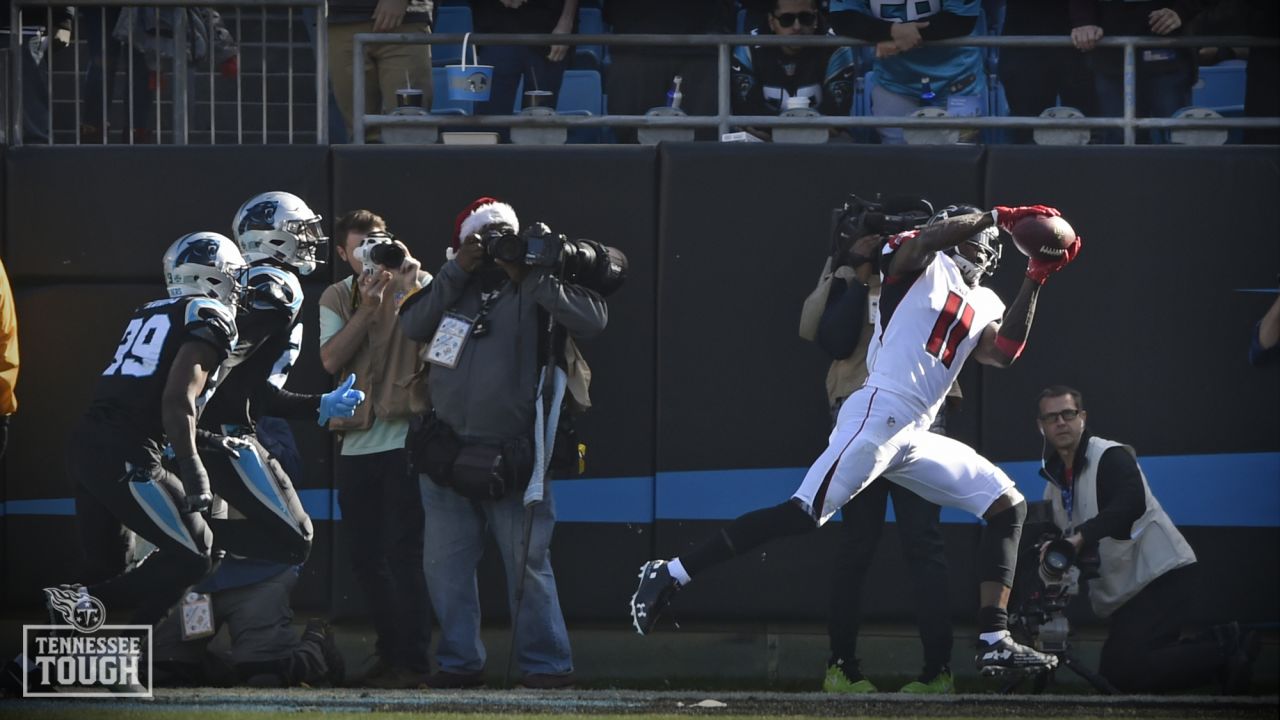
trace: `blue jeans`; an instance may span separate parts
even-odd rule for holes
[[[144,57],[113,37],[113,31],[121,12],[120,8],[91,7],[81,11],[80,33],[86,40],[87,58],[81,103],[81,123],[97,127],[103,123],[104,107],[109,125],[117,68],[128,74],[128,57],[122,54],[133,52],[132,74],[127,80],[130,90],[126,90],[126,97],[133,110],[132,128],[152,128],[155,123],[154,107],[151,102],[152,91],[147,87],[150,73]],[[106,95],[103,94],[103,77],[106,73]],[[107,130],[103,126],[100,130],[105,136]],[[124,122],[129,122],[127,114]]]
[[[539,46],[495,46],[485,45],[478,48],[479,63],[493,66],[494,74],[489,100],[475,104],[475,115],[510,115],[514,108],[524,108],[523,98],[516,99],[515,94],[522,76],[525,91],[542,90],[554,93],[550,106],[554,109],[568,61],[551,62],[546,59],[548,48]]]
[[[1191,105],[1194,68],[1188,63],[1180,61],[1169,61],[1158,71],[1149,70],[1145,63],[1137,63],[1135,91],[1135,117],[1169,118],[1181,108]],[[1095,83],[1099,115],[1103,117],[1124,117],[1124,83],[1122,74],[1095,72]],[[1135,136],[1139,143],[1167,143],[1168,132],[1164,130],[1143,131],[1139,130]],[[1119,144],[1123,142],[1123,129],[1106,129],[1102,134],[1105,143]]]
[[[506,571],[509,609],[514,619],[516,615],[516,590],[523,557],[525,512],[521,492],[513,492],[498,501],[471,501],[421,475],[419,479],[425,516],[424,569],[431,602],[441,629],[436,658],[440,672],[472,673],[484,670],[486,655],[480,636],[480,608],[476,569],[484,549],[486,532],[493,533]],[[554,526],[554,503],[549,491],[546,500],[533,507],[529,550],[515,641],[516,661],[525,674],[561,674],[573,671],[569,640],[558,598],[550,557],[550,543]]]

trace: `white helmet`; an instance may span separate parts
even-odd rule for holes
[[[233,234],[245,257],[251,264],[264,260],[272,260],[291,266],[302,276],[311,273],[327,256],[326,238],[321,223],[321,217],[313,212],[300,198],[288,192],[274,191],[257,195],[240,207],[233,220]]]
[[[165,281],[171,298],[190,296],[203,296],[217,299],[233,311],[240,297],[242,288],[239,275],[247,264],[236,244],[225,236],[215,232],[204,231],[184,235],[169,247],[163,258]]]

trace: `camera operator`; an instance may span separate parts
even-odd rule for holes
[[[417,687],[428,676],[431,615],[422,566],[423,515],[417,481],[410,473],[405,448],[410,418],[426,409],[425,364],[421,359],[422,345],[404,336],[396,319],[396,306],[402,298],[432,281],[404,246],[389,233],[382,218],[367,210],[354,210],[340,218],[335,226],[337,254],[351,266],[352,276],[329,286],[320,298],[320,360],[327,371],[344,377],[354,372],[359,387],[369,399],[349,418],[331,418],[328,427],[340,437],[341,450],[335,465],[341,513],[350,532],[352,568],[362,587],[376,632],[377,664],[364,674],[366,685],[383,688]]]
[[[1121,691],[1138,692],[1184,689],[1219,681],[1227,693],[1246,690],[1258,640],[1255,633],[1242,634],[1237,623],[1216,626],[1196,639],[1178,641],[1191,607],[1188,599],[1197,593],[1196,555],[1152,494],[1132,447],[1089,434],[1081,392],[1059,384],[1040,392],[1037,422],[1046,443],[1041,473],[1048,482],[1044,496],[1051,504],[1054,523],[1078,554],[1096,549],[1100,560],[1099,576],[1089,584],[1089,597],[1096,616],[1110,620],[1109,634],[1102,650],[1099,673]]]
[[[549,555],[555,508],[549,493],[527,511],[521,497],[533,471],[535,421],[547,317],[559,327],[552,335],[563,350],[563,331],[575,339],[596,336],[607,324],[607,307],[600,293],[569,280],[570,275],[529,257],[545,245],[528,234],[520,235],[517,213],[508,205],[488,197],[477,199],[458,216],[448,258],[430,287],[407,298],[400,308],[400,324],[406,336],[427,343],[430,400],[435,412],[412,439],[426,517],[424,554],[428,589],[442,631],[436,655],[439,670],[426,683],[431,687],[474,687],[484,683],[485,652],[480,637],[476,567],[490,532],[496,541],[506,571],[509,606],[515,627],[513,648],[527,688],[558,688],[573,683],[573,661]]]
[[[862,594],[885,523],[886,508],[891,496],[904,556],[911,576],[918,629],[923,647],[924,667],[918,677],[898,690],[903,693],[942,694],[955,692],[950,665],[953,635],[948,608],[948,570],[940,524],[940,507],[902,486],[879,479],[844,506],[836,564],[833,568],[828,626],[831,654],[822,686],[824,692],[848,694],[878,692],[876,686],[863,675],[856,651],[862,613]],[[833,424],[845,400],[864,383],[868,375],[867,354],[875,329],[875,313],[881,287],[879,260],[885,237],[925,224],[933,214],[932,204],[922,198],[893,198],[881,204],[850,196],[837,221],[833,246],[817,288],[803,306],[801,335],[812,340],[833,359],[825,381]],[[947,413],[959,404],[959,386],[954,384],[930,431],[945,435]]]

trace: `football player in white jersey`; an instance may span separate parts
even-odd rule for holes
[[[925,228],[890,237],[884,246],[882,291],[874,339],[868,352],[868,380],[843,404],[826,451],[814,462],[796,493],[783,504],[742,515],[712,538],[672,561],[654,560],[642,565],[639,585],[630,602],[633,625],[640,634],[648,633],[676,590],[705,569],[776,538],[816,530],[876,477],[899,484],[932,502],[966,510],[988,521],[979,547],[980,597],[980,632],[976,664],[985,675],[1005,670],[1053,668],[1058,659],[1013,642],[1007,629],[1007,605],[1027,503],[1001,470],[963,443],[927,431],[950,386],[970,354],[983,364],[1007,368],[1023,351],[1040,289],[1049,276],[1066,265],[1079,253],[1079,239],[1054,262],[1031,258],[1021,290],[1008,310],[994,292],[979,285],[983,277],[993,272],[1000,257],[999,226],[1009,230],[1021,217],[1059,215],[1057,210],[1042,206],[980,210],[971,206],[949,206],[938,213]]]

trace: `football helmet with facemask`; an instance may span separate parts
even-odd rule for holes
[[[971,286],[976,287],[984,277],[992,275],[998,266],[1003,251],[998,227],[992,226],[971,236],[946,252],[956,264],[964,280]],[[928,222],[929,226],[949,218],[982,213],[981,209],[971,205],[949,205],[936,212]],[[960,249],[965,246],[969,248],[969,257]]]
[[[303,276],[309,274],[327,258],[327,238],[321,224],[322,218],[311,210],[299,197],[288,192],[272,191],[257,195],[249,200],[237,211],[233,223],[233,234],[247,261],[255,264],[265,260],[271,260],[290,266]]]
[[[216,232],[203,231],[184,235],[170,246],[163,257],[163,269],[169,297],[200,296],[214,298],[234,312],[243,290],[240,279],[240,274],[247,264],[238,247],[232,240]]]

